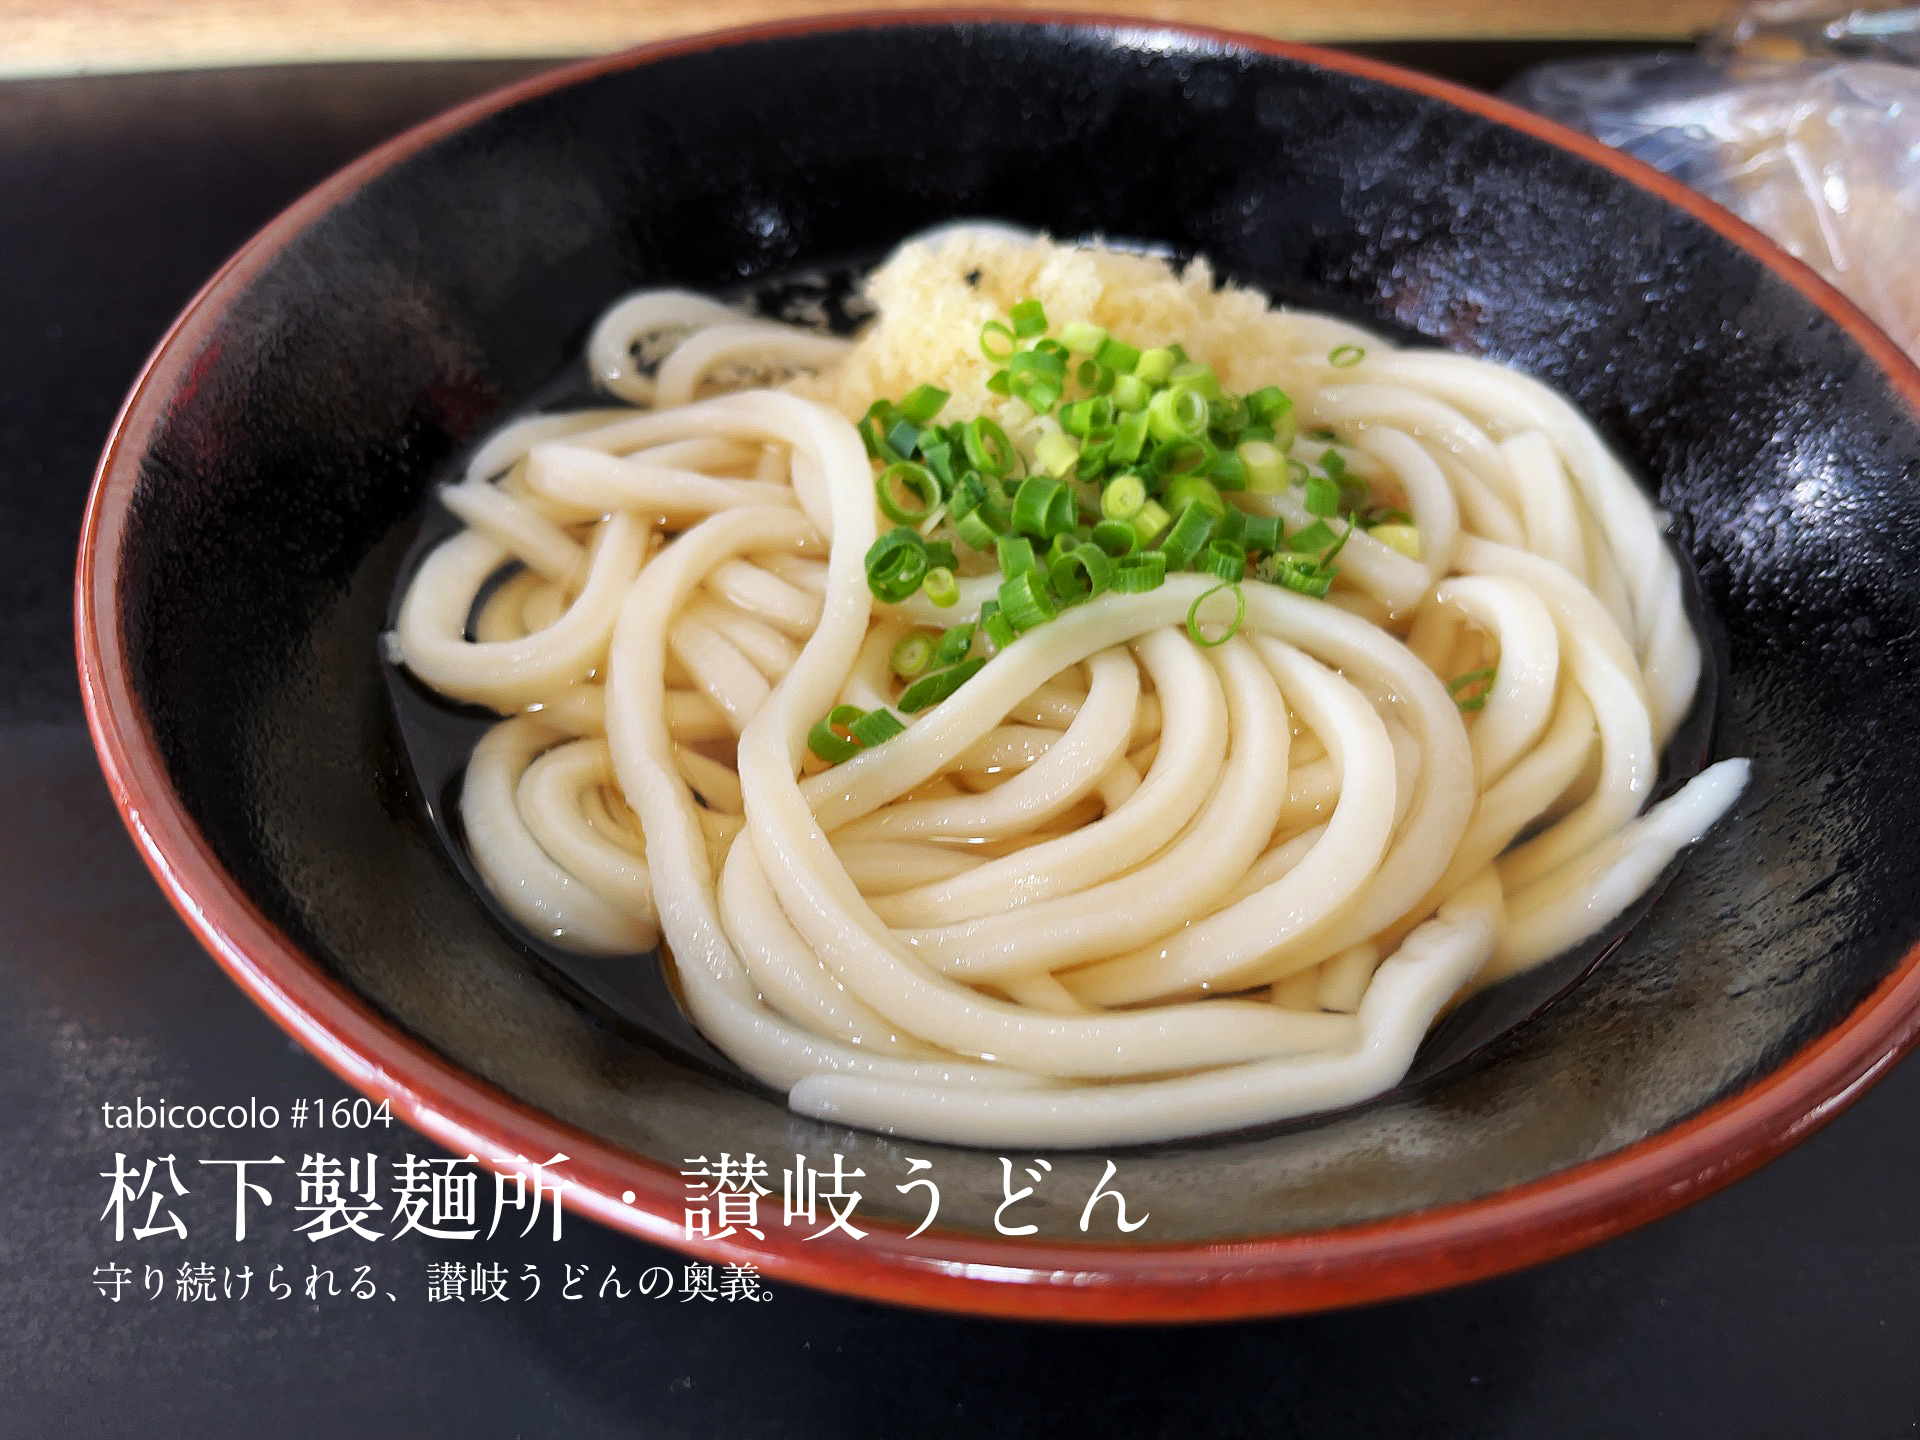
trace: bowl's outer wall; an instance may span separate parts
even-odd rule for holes
[[[672,1168],[718,1150],[863,1167],[861,1214],[918,1224],[922,1203],[896,1192],[911,1156],[934,1161],[942,1228],[988,1233],[1004,1192],[997,1156],[820,1126],[598,1021],[561,993],[477,905],[437,843],[409,781],[377,662],[376,638],[427,487],[459,448],[577,357],[594,314],[623,290],[656,283],[713,289],[879,250],[913,230],[960,215],[1169,243],[1275,294],[1512,362],[1564,389],[1657,489],[1700,573],[1727,667],[1716,753],[1754,758],[1754,784],[1734,815],[1692,854],[1652,913],[1573,996],[1472,1064],[1412,1093],[1302,1130],[1134,1150],[1117,1157],[1129,1208],[1153,1218],[1133,1239],[1157,1244],[1307,1231],[1467,1201],[1620,1150],[1740,1088],[1836,1022],[1891,972],[1914,937],[1920,843],[1903,823],[1913,804],[1920,432],[1883,372],[1807,297],[1692,217],[1553,145],[1373,80],[1183,39],[982,24],[782,37],[615,70],[481,119],[374,177],[260,268],[199,352],[145,455],[116,578],[133,680],[174,784],[214,852],[273,922],[424,1043],[530,1105]],[[1104,1157],[1052,1154],[1053,1174],[1020,1209],[1049,1238],[1069,1239]]]

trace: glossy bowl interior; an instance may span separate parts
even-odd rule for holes
[[[79,636],[90,711],[108,775],[147,858],[213,952],[303,1042],[449,1145],[490,1157],[569,1155],[570,1206],[679,1245],[685,1157],[753,1151],[777,1174],[799,1154],[862,1169],[861,1240],[775,1227],[695,1248],[830,1288],[955,1309],[1092,1318],[1200,1317],[1314,1308],[1449,1284],[1572,1248],[1669,1209],[1776,1152],[1901,1050],[1916,1021],[1915,693],[1920,376],[1847,304],[1729,218],[1647,172],[1487,100],[1352,58],[1198,33],[977,19],[938,24],[838,21],[659,47],[545,76],[404,135],[302,201],[217,276],[159,349],[104,458],[79,565]],[[960,215],[1171,245],[1276,294],[1513,363],[1565,389],[1657,491],[1699,573],[1722,682],[1715,754],[1752,756],[1755,781],[1736,812],[1690,856],[1647,916],[1572,995],[1466,1063],[1368,1106],[1304,1126],[1091,1156],[1062,1153],[1018,1214],[1038,1235],[997,1235],[1004,1171],[998,1155],[826,1127],[584,1004],[488,915],[438,842],[400,746],[375,642],[430,486],[466,444],[577,361],[594,314],[638,284],[720,290],[876,255],[905,234]],[[1079,1208],[1110,1157],[1141,1230],[1078,1232]],[[941,1196],[937,1228],[909,1242],[925,1198],[897,1192],[912,1158],[930,1159]]]

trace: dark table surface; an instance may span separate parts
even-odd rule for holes
[[[764,1305],[596,1296],[601,1277],[679,1260],[575,1219],[561,1241],[430,1242],[417,1235],[320,1253],[288,1223],[266,1223],[235,1244],[223,1210],[188,1237],[115,1242],[105,1210],[115,1155],[178,1154],[183,1184],[203,1193],[197,1158],[299,1158],[303,1145],[397,1156],[430,1148],[408,1132],[318,1138],[280,1132],[129,1134],[103,1128],[102,1102],[278,1103],[344,1091],[227,981],[187,935],[146,875],[106,797],[84,729],[70,655],[69,582],[87,479],[117,404],[156,337],[205,276],[278,207],[365,147],[418,118],[532,67],[449,63],[84,79],[0,84],[0,767],[0,1436],[726,1436],[1492,1436],[1883,1437],[1920,1431],[1919,1065],[1907,1065],[1808,1143],[1726,1193],[1597,1250],[1450,1294],[1328,1316],[1183,1330],[1106,1330],[987,1322],[898,1311],[776,1284]],[[429,1303],[426,1267],[452,1259],[540,1267],[544,1292],[505,1303]],[[1483,84],[1537,51],[1483,45],[1394,55]],[[376,1297],[275,1298],[264,1287],[276,1263],[298,1284],[318,1258],[347,1286],[366,1262]],[[183,1262],[254,1273],[246,1299],[178,1300],[175,1275]],[[117,1263],[163,1284],[110,1302],[94,1283],[96,1267]],[[586,1266],[585,1299],[560,1298],[561,1265]],[[284,1212],[293,1192],[292,1162],[270,1183]]]

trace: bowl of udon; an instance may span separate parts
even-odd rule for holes
[[[90,503],[76,590],[81,676],[105,773],[145,859],[212,954],[298,1040],[454,1153],[558,1185],[567,1208],[700,1257],[854,1295],[981,1313],[1136,1321],[1295,1312],[1419,1292],[1543,1260],[1668,1212],[1775,1155],[1899,1057],[1916,1032],[1913,666],[1920,374],[1857,310],[1748,228],[1667,179],[1502,103],[1350,55],[1194,30],[966,15],[812,21],[657,46],[540,75],[408,131],[297,202],[215,276],[160,344],[113,432]]]

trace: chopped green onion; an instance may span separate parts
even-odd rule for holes
[[[901,711],[911,714],[917,713],[947,698],[987,663],[983,656],[923,676],[905,689],[897,702]]]
[[[938,414],[950,397],[948,392],[930,384],[922,384],[911,391],[899,402],[898,409],[913,423],[924,426]]]
[[[1422,558],[1422,547],[1418,530],[1412,524],[1377,524],[1366,532],[1374,539],[1417,561]]]
[[[838,764],[858,753],[861,744],[849,736],[852,728],[866,713],[855,705],[841,705],[832,709],[826,717],[811,727],[808,736],[808,748],[821,759],[833,764]]]
[[[1070,435],[1085,438],[1095,431],[1111,426],[1113,422],[1113,405],[1110,397],[1096,396],[1071,403],[1061,409],[1060,420],[1062,428]]]
[[[1012,526],[1016,533],[1038,539],[1051,538],[1047,523],[1054,495],[1063,489],[1059,482],[1034,474],[1024,480],[1015,494],[1012,515]]]
[[[1279,416],[1292,410],[1291,398],[1277,387],[1269,385],[1250,393],[1246,398],[1250,416],[1254,423],[1272,425]]]
[[[1219,451],[1212,459],[1206,472],[1216,489],[1223,491],[1244,491],[1248,484],[1248,473],[1246,465],[1234,451]]]
[[[1123,473],[1106,486],[1101,497],[1101,512],[1107,519],[1119,521],[1130,520],[1140,512],[1149,501],[1144,482],[1136,475]]]
[[[1237,634],[1244,620],[1246,607],[1245,595],[1239,583],[1227,582],[1209,589],[1196,598],[1189,610],[1185,626],[1191,640],[1204,648],[1212,648],[1223,644]],[[1206,601],[1223,591],[1231,592],[1235,603],[1235,612],[1232,620],[1223,632],[1212,638],[1205,637],[1200,628],[1199,610]]]
[[[1243,441],[1236,452],[1246,469],[1246,488],[1250,493],[1261,494],[1281,493],[1285,489],[1287,473],[1285,458],[1273,444],[1262,441]]]
[[[1147,551],[1127,556],[1117,561],[1114,568],[1112,586],[1115,593],[1128,594],[1145,593],[1157,588],[1164,582],[1168,568],[1166,556],[1158,551]]]
[[[1136,375],[1123,372],[1117,375],[1112,386],[1111,397],[1119,410],[1129,413],[1143,411],[1149,402],[1153,393],[1153,387]]]
[[[998,533],[986,516],[984,505],[959,518],[954,527],[959,539],[972,548],[978,550],[985,550],[993,547],[998,537]]]
[[[1073,472],[1078,478],[1092,480],[1106,472],[1112,441],[1108,438],[1091,439],[1081,448]]]
[[[1171,530],[1160,547],[1166,558],[1169,569],[1184,570],[1210,539],[1214,525],[1214,517],[1207,509],[1196,503],[1188,503],[1180,510]]]
[[[951,544],[944,541],[926,542],[925,546],[929,568],[945,568],[951,570],[956,566],[956,556]]]
[[[864,557],[869,588],[876,597],[887,603],[899,603],[918,590],[930,566],[927,543],[912,529],[900,525],[878,538]]]
[[[996,652],[1003,650],[1017,638],[1017,633],[1002,613],[997,599],[982,603],[979,625]]]
[[[1309,475],[1305,485],[1305,507],[1310,514],[1322,517],[1332,516],[1338,512],[1339,488],[1335,481],[1320,475]]]
[[[1011,307],[1010,316],[1014,334],[1021,339],[1031,338],[1043,335],[1049,326],[1042,303],[1034,299],[1026,299]]]
[[[972,623],[964,623],[943,631],[935,651],[934,658],[941,665],[953,664],[965,659],[970,652],[977,627]]]
[[[1124,464],[1130,464],[1139,459],[1149,434],[1149,420],[1143,410],[1122,414],[1116,425],[1110,453],[1115,461]]]
[[[930,567],[923,581],[923,590],[929,602],[939,608],[949,608],[958,602],[959,596],[957,579],[951,566],[942,565]]]
[[[1102,347],[1108,341],[1108,332],[1102,327],[1081,321],[1073,321],[1063,326],[1059,337],[1060,341],[1071,352],[1097,357]]]
[[[1017,632],[1023,632],[1054,617],[1056,609],[1038,570],[1029,568],[1002,582],[998,594],[1001,613]]]
[[[895,674],[904,679],[910,679],[927,670],[934,660],[934,642],[922,632],[913,632],[902,638],[894,647],[890,655],[890,664]]]
[[[1270,567],[1273,582],[1298,593],[1318,598],[1327,595],[1334,576],[1315,567],[1298,562],[1294,557],[1277,557],[1277,563]]]
[[[1107,520],[1093,526],[1091,541],[1110,557],[1120,558],[1134,553],[1140,546],[1139,538],[1132,525],[1122,520]]]
[[[1223,395],[1216,376],[1211,367],[1196,363],[1183,361],[1176,364],[1167,377],[1167,382],[1170,387],[1192,389],[1209,401],[1221,400]]]
[[[1098,596],[1108,589],[1112,581],[1112,565],[1106,553],[1096,545],[1083,542],[1056,559],[1049,566],[1049,582],[1063,604],[1072,605]]]
[[[852,737],[864,748],[870,748],[893,738],[904,732],[906,728],[903,722],[889,710],[883,707],[866,713],[850,727]]]
[[[879,507],[888,519],[900,524],[918,524],[931,516],[941,501],[941,489],[933,474],[924,466],[910,461],[897,461],[883,470],[876,481],[876,497]],[[899,496],[901,490],[922,503],[916,508]]]
[[[1092,360],[1083,360],[1077,370],[1077,376],[1082,387],[1095,396],[1106,397],[1112,389],[1116,378],[1112,371]]]
[[[1470,713],[1484,707],[1497,673],[1496,666],[1465,673],[1449,682],[1448,689],[1460,711]]]
[[[1079,448],[1069,436],[1059,431],[1049,431],[1041,437],[1035,448],[1035,459],[1048,474],[1058,477],[1073,469],[1079,456]]]
[[[1247,517],[1246,512],[1231,504],[1225,506],[1222,513],[1217,517],[1213,539],[1240,542],[1244,533]]]
[[[1168,510],[1156,501],[1151,499],[1132,517],[1131,521],[1142,547],[1149,545],[1166,530],[1172,519]]]
[[[1232,395],[1224,395],[1219,398],[1209,400],[1210,425],[1216,430],[1236,435],[1245,430],[1250,421],[1250,414],[1244,398]]]
[[[1131,375],[1142,353],[1136,348],[1107,335],[1095,352],[1095,358],[1098,363],[1122,376]]]
[[[1003,578],[1010,579],[1034,569],[1036,564],[1032,541],[1025,536],[1010,535],[998,537],[996,542],[998,562]]]
[[[1181,475],[1169,482],[1164,493],[1165,504],[1170,511],[1177,514],[1189,505],[1198,505],[1217,518],[1224,514],[1228,507],[1218,489],[1209,481],[1197,475]]]
[[[998,321],[988,321],[981,329],[979,341],[980,347],[986,358],[997,363],[1007,361],[1017,350],[1016,337],[1006,325]]]
[[[1318,555],[1336,542],[1336,536],[1332,529],[1322,520],[1317,520],[1289,536],[1288,543],[1291,549],[1304,555]]]
[[[1206,399],[1199,391],[1188,386],[1177,386],[1163,389],[1154,394],[1147,407],[1149,429],[1154,438],[1161,441],[1170,441],[1196,438],[1204,434],[1207,427],[1208,412]]]
[[[1337,368],[1349,368],[1359,363],[1365,356],[1365,350],[1359,346],[1348,344],[1336,347],[1329,353],[1328,363]]]
[[[887,430],[883,449],[892,458],[904,459],[916,451],[922,439],[922,430],[903,416],[898,416]]]
[[[1248,514],[1243,522],[1241,542],[1250,552],[1271,552],[1279,547],[1282,533],[1281,522],[1277,516]]]
[[[995,476],[1009,475],[1017,460],[1019,454],[1003,429],[994,421],[985,417],[976,417],[960,428],[960,442],[969,462],[983,473]]]
[[[1245,550],[1233,540],[1215,538],[1196,559],[1195,568],[1230,583],[1237,583],[1245,577]]]
[[[1337,557],[1353,534],[1355,527],[1350,518],[1348,524],[1333,546],[1320,555],[1318,564],[1321,568],[1327,571],[1330,576],[1334,573],[1331,562]]]
[[[1133,368],[1134,375],[1149,385],[1159,385],[1165,382],[1173,367],[1177,363],[1173,350],[1164,347],[1147,350],[1140,355]]]

